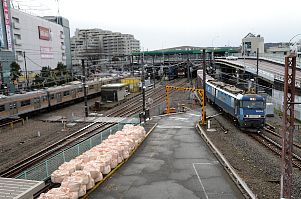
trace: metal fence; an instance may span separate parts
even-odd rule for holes
[[[24,179],[41,181],[45,180],[50,177],[53,172],[58,169],[59,166],[65,162],[75,158],[93,147],[99,144],[104,140],[108,138],[109,135],[113,134],[122,129],[125,124],[139,124],[139,115],[135,115],[130,118],[128,118],[113,126],[103,131],[84,141],[68,149],[62,151],[55,155],[54,155],[38,164],[23,172],[16,177],[16,178],[20,179]]]

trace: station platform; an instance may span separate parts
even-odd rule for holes
[[[184,198],[195,199],[199,198],[210,199],[222,198],[225,199],[244,198],[242,194],[233,182],[197,132],[195,128],[195,123],[200,117],[200,113],[195,111],[191,111],[185,113],[153,118],[158,123],[156,127],[132,157],[109,179],[92,192],[88,197],[93,199],[104,198],[109,199],[126,198],[139,199],[137,198],[151,199]]]

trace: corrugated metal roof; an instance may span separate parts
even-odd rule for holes
[[[36,181],[19,179],[9,178],[1,178],[0,176],[0,199],[28,199],[33,198],[33,195],[43,188],[45,185],[44,181]]]

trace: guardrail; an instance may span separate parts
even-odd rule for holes
[[[62,151],[54,155],[38,164],[19,174],[16,178],[21,179],[43,181],[49,178],[52,173],[62,164],[67,161],[69,161],[80,155],[86,151],[99,144],[104,140],[108,138],[109,135],[113,134],[122,129],[124,125],[129,124],[139,124],[139,115],[135,115],[130,118],[132,119],[126,119],[115,125],[107,129],[76,145],[72,147]]]

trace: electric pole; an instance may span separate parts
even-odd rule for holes
[[[290,56],[285,57],[285,62],[284,85],[284,91],[283,114],[284,112],[283,119],[282,145],[281,169],[282,170],[281,175],[281,189],[280,198],[290,199],[292,190],[292,156],[293,144],[294,122],[295,118],[294,117],[294,104],[301,104],[294,101],[296,92],[295,84],[296,72],[296,56],[293,54],[288,55]]]
[[[255,87],[256,91],[256,94],[258,94],[258,77],[259,79],[258,74],[259,59],[259,48],[257,48],[257,54],[256,52],[257,58],[257,63],[256,67],[257,65],[256,76],[256,89]]]
[[[204,106],[206,106],[206,58],[205,49],[203,49],[203,82],[204,96]]]
[[[146,108],[145,99],[145,84],[144,69],[144,54],[143,54],[141,62],[142,66],[142,75],[141,79],[142,85],[142,89],[143,105],[143,115],[144,123],[146,118],[145,115],[146,117],[145,112]]]
[[[84,59],[82,59],[82,69],[83,73],[82,71],[83,77],[83,83],[84,95],[84,99],[85,113],[85,117],[88,117],[88,109],[87,96],[87,92],[86,77],[86,69],[84,61]]]
[[[29,85],[28,74],[27,67],[26,58],[25,51],[23,51],[24,63],[25,69],[25,73],[26,85],[26,89],[29,89]]]

